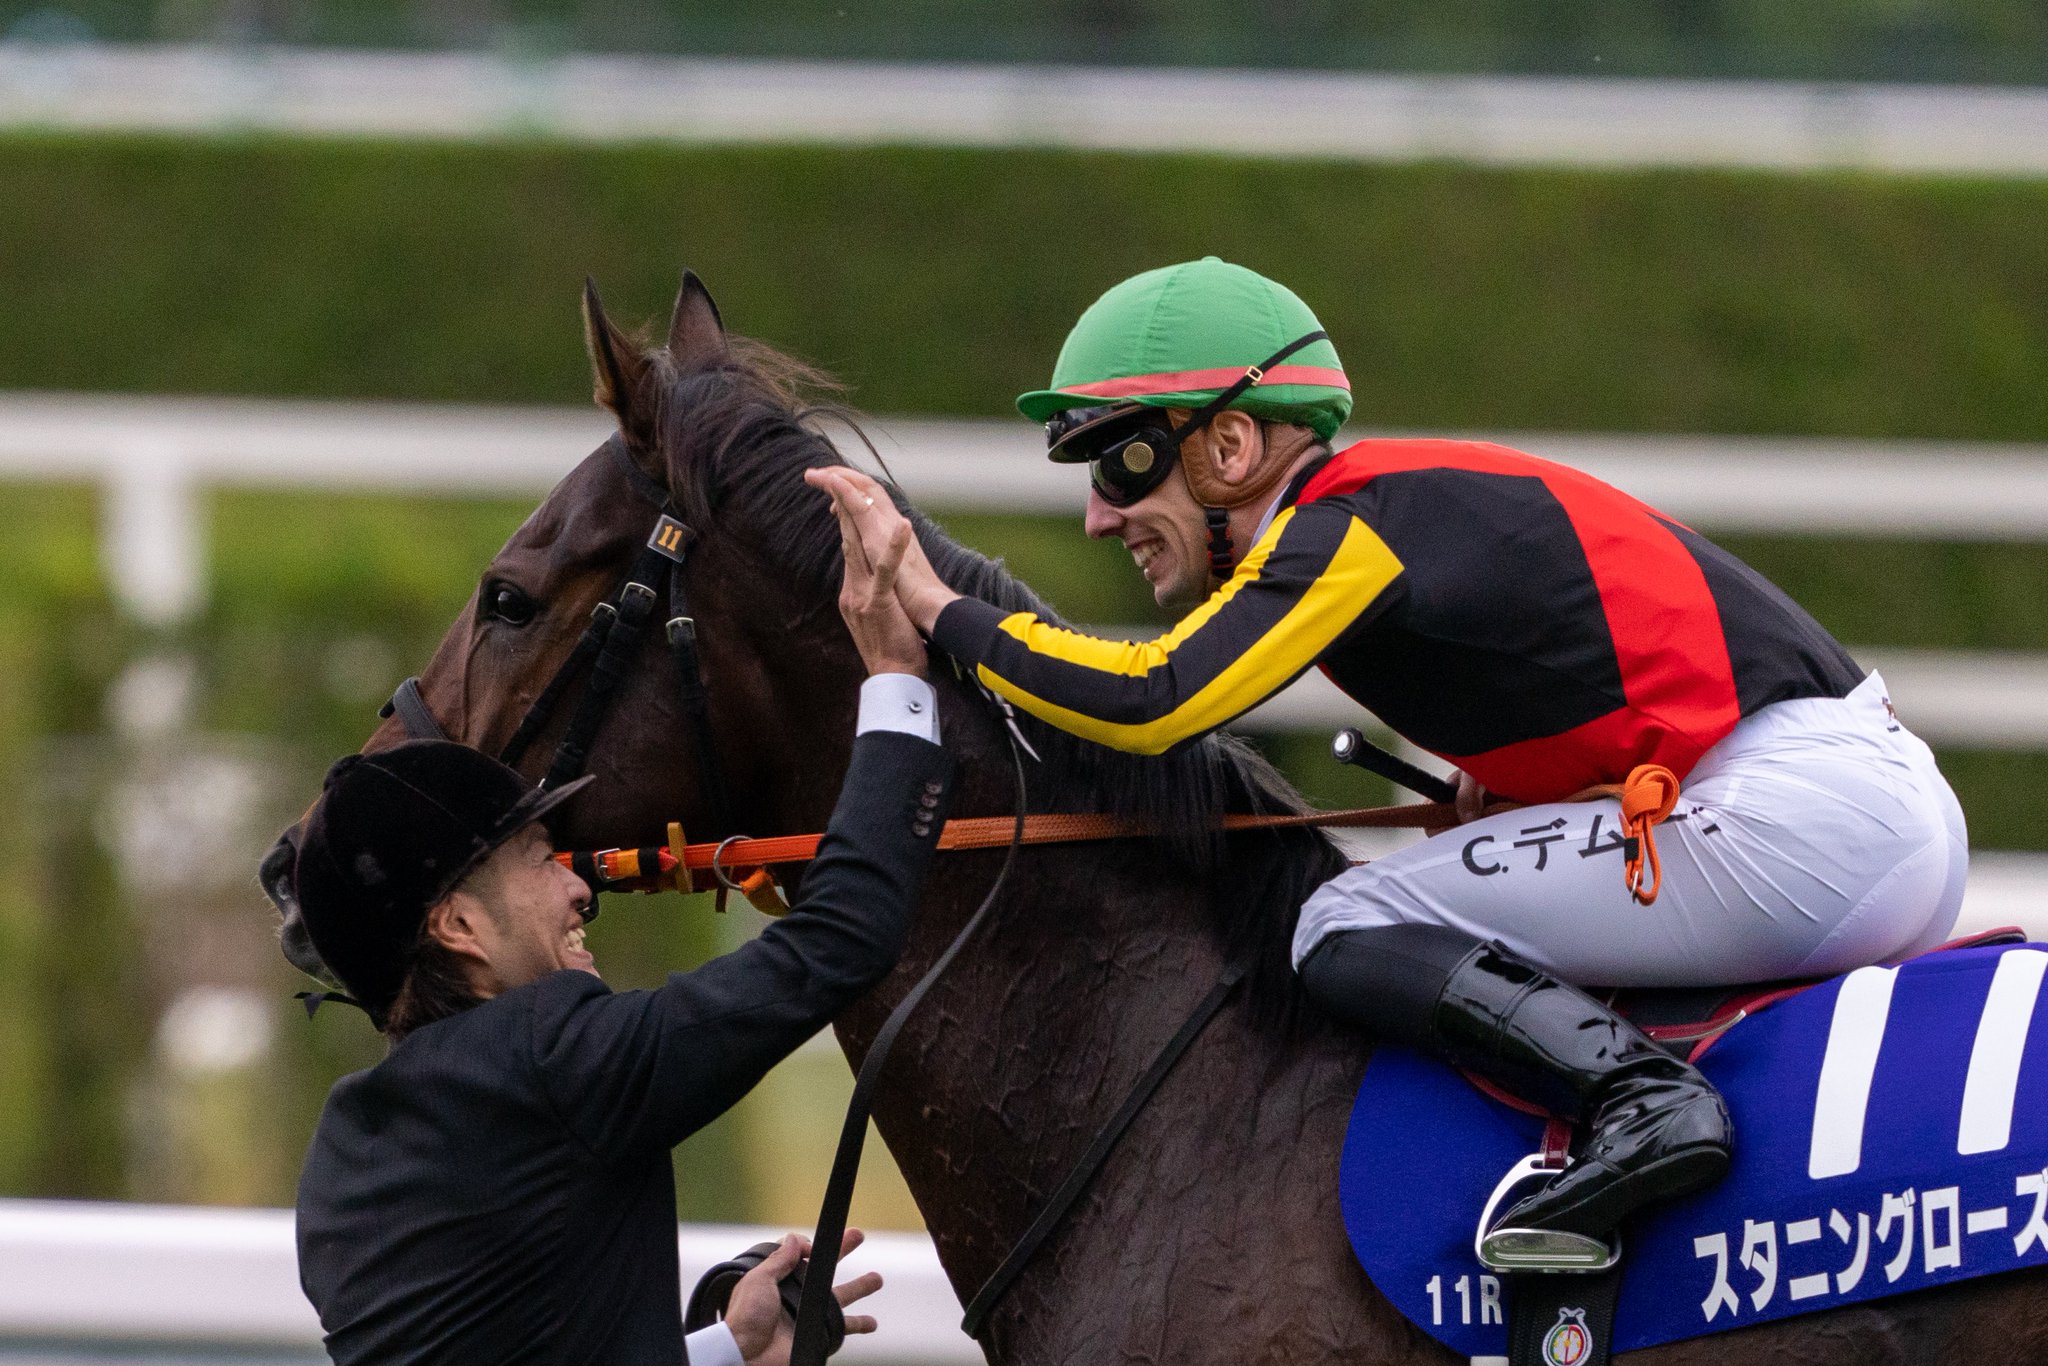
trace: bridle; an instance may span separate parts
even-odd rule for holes
[[[620,587],[592,610],[590,621],[570,652],[535,699],[497,757],[514,768],[554,718],[570,688],[587,671],[588,683],[538,785],[551,789],[580,775],[587,765],[592,744],[637,656],[660,599],[656,587],[665,574],[668,611],[663,630],[675,668],[679,704],[697,751],[702,788],[715,828],[730,833],[730,802],[709,713],[709,705],[684,578],[685,557],[697,534],[676,515],[670,490],[638,466],[621,435],[613,435],[601,449],[613,457],[640,496],[659,510],[652,529]],[[398,719],[412,739],[450,739],[420,693],[418,677],[407,677],[379,713]]]
[[[678,700],[698,753],[704,795],[715,827],[731,833],[729,797],[715,740],[682,569],[696,533],[675,514],[669,489],[638,466],[622,436],[614,434],[600,449],[615,460],[638,495],[658,510],[652,530],[620,587],[592,610],[590,622],[500,752],[500,760],[513,768],[548,725],[577,678],[587,671],[590,679],[539,784],[554,788],[579,776],[587,765],[590,748],[637,655],[660,598],[656,588],[666,567],[668,608],[664,631],[676,671]],[[292,886],[296,827],[283,834],[259,866],[259,880],[284,918],[281,947],[288,960],[311,976],[325,979],[328,972],[303,925]],[[417,676],[405,678],[378,714],[398,721],[411,739],[452,740],[423,698]],[[715,859],[711,865],[723,909],[726,890],[740,890],[766,909],[780,897],[766,869],[741,870],[747,881],[735,881]],[[356,1004],[341,991],[298,992],[310,1015],[326,1000]],[[590,879],[593,888],[585,919],[595,918],[600,882]],[[672,842],[680,844],[680,828],[672,828]]]

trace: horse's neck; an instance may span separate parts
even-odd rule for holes
[[[1000,902],[906,1027],[887,1072],[876,1116],[954,1275],[985,1276],[989,1258],[1011,1244],[1157,1051],[1223,966],[1222,948],[1208,928],[1204,888],[1159,848],[1126,842],[1030,847],[1018,853]],[[885,1015],[939,956],[990,888],[1005,855],[999,851],[937,855],[903,962],[882,988],[840,1020],[840,1037],[857,1065]],[[1008,814],[1014,810],[1014,775],[1007,741],[989,703],[949,677],[938,680],[948,746],[961,762],[955,814]],[[1060,775],[1024,759],[1034,808],[1053,801]]]
[[[1027,847],[1018,854],[998,906],[909,1021],[886,1069],[874,1113],[963,1301],[995,1270],[1222,970],[1225,951],[1211,924],[1207,881],[1157,841]],[[1154,1294],[1163,1281],[1130,1247],[1172,1248],[1185,1273],[1210,1286],[1240,1276],[1239,1257],[1282,1265],[1324,1316],[1344,1320],[1338,1340],[1386,1333],[1393,1325],[1378,1297],[1360,1298],[1334,1209],[1333,1165],[1362,1057],[1357,1040],[1316,1032],[1287,1040],[1250,1022],[1240,1000],[1217,1017],[1120,1141],[1085,1203],[1011,1295],[990,1328],[995,1359],[1098,1359],[1139,1293]],[[937,855],[902,963],[878,989],[838,1020],[838,1033],[856,1067],[885,1016],[940,955],[995,881],[1003,850]],[[1016,810],[1010,746],[994,707],[943,666],[934,670],[945,744],[959,763],[954,815],[1002,815]],[[1249,1302],[1228,1339],[1245,1347],[1239,1359],[1275,1359],[1266,1349],[1299,1333],[1300,1305],[1278,1314]],[[1050,750],[1044,763],[1023,760],[1033,809],[1080,809]],[[1060,1297],[1092,1283],[1100,1290],[1078,1302]]]

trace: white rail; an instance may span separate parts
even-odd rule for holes
[[[0,477],[155,478],[260,486],[408,489],[457,493],[542,493],[605,437],[608,424],[592,409],[0,392]],[[1474,432],[1587,470],[1678,516],[1728,530],[1971,540],[2048,540],[2048,446],[1918,441]],[[1077,471],[1043,460],[1042,435],[1022,419],[947,420],[881,417],[864,420],[870,436],[913,495],[934,506],[1067,513],[1081,509],[1087,487]],[[856,441],[841,440],[851,459],[868,459]]]
[[[1861,664],[1882,673],[1901,717],[1915,734],[1934,745],[2005,750],[2048,750],[2048,653],[1927,651],[1886,647],[1857,647],[1852,652]],[[1260,733],[1337,728],[1358,723],[1359,707],[1319,673],[1310,673],[1236,722],[1238,728]],[[1160,633],[1158,627],[1108,629],[1102,633],[1117,638],[1147,639]]]
[[[0,47],[0,125],[180,131],[265,130],[324,134],[467,138],[540,135],[567,139],[1067,147],[1390,160],[1450,158],[1489,163],[1810,167],[2032,175],[2048,172],[2048,93],[2026,89],[1752,82],[1476,77],[1065,67],[873,64],[604,56],[510,59],[486,54],[187,47]]]
[[[74,1342],[318,1349],[319,1322],[298,1284],[292,1212],[0,1199],[0,1344],[9,1338]],[[926,1235],[875,1233],[847,1263],[848,1273],[879,1270],[885,1287],[867,1302],[882,1324],[878,1335],[849,1339],[844,1359],[937,1366],[982,1362],[980,1350],[957,1327],[961,1310]],[[706,1268],[784,1230],[707,1224],[679,1228],[682,1284],[686,1293]]]

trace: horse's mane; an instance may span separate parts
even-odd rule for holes
[[[1253,992],[1266,1003],[1284,1007],[1294,996],[1287,954],[1297,907],[1310,891],[1343,866],[1340,852],[1318,831],[1223,837],[1218,818],[1226,812],[1296,812],[1306,805],[1285,778],[1243,740],[1214,733],[1158,756],[1128,754],[1086,741],[1020,713],[1017,721],[1043,762],[1028,774],[1034,809],[1117,812],[1141,817],[1162,834],[1172,857],[1204,884],[1214,925],[1231,952],[1251,955]],[[808,397],[833,387],[825,376],[763,345],[734,337],[729,362],[663,380],[659,424],[672,496],[695,525],[743,525],[760,554],[789,573],[821,606],[835,600],[843,571],[840,534],[826,499],[802,481],[806,468],[845,463],[819,423],[836,420],[867,442],[850,409]],[[894,490],[936,572],[954,590],[1011,611],[1027,611],[1056,624],[1060,616],[1001,563],[959,544]]]

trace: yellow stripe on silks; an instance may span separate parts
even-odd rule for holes
[[[1030,612],[1016,612],[1002,621],[999,627],[1033,653],[1097,671],[1137,678],[1166,665],[1171,651],[1212,619],[1244,586],[1257,580],[1277,541],[1297,510],[1291,507],[1283,511],[1220,590],[1208,598],[1164,636],[1145,642],[1113,641],[1047,625]]]
[[[982,665],[976,671],[986,685],[1035,716],[1079,736],[1125,751],[1153,754],[1221,725],[1263,700],[1316,660],[1401,571],[1401,561],[1370,527],[1354,517],[1325,570],[1278,622],[1208,683],[1168,713],[1143,723],[1112,723],[1040,698]],[[1141,679],[1153,669],[1169,666],[1172,651],[1204,627],[1246,586],[1255,582],[1295,510],[1288,508],[1276,521],[1225,586],[1165,636],[1150,642],[1108,641],[1045,625],[1030,613],[1017,613],[1001,622],[1001,629],[1038,655],[1111,674]]]

